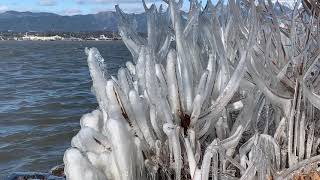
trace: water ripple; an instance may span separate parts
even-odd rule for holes
[[[92,111],[97,106],[96,101],[91,92],[91,80],[88,69],[84,52],[84,47],[97,47],[106,61],[108,70],[110,74],[115,74],[119,67],[124,66],[125,62],[131,58],[130,54],[121,42],[13,42],[15,41],[0,42],[0,128],[0,180],[10,172],[19,171],[48,171],[49,168],[62,163],[63,154],[66,148],[70,146],[71,139],[77,132],[79,128],[79,119],[82,114]]]

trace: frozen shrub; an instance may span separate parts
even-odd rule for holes
[[[320,162],[319,148],[320,142],[319,126],[320,90],[320,58],[319,13],[305,2],[303,7],[298,1],[292,10],[277,2],[258,0],[230,0],[226,2],[220,1],[215,5],[209,0],[204,8],[197,0],[190,0],[190,8],[187,13],[181,10],[184,1],[166,0],[167,8],[157,8],[154,4],[149,7],[143,2],[148,22],[147,37],[142,37],[136,31],[136,22],[116,6],[117,13],[119,17],[119,31],[133,58],[133,62],[127,62],[126,67],[119,69],[117,77],[110,77],[106,71],[105,62],[96,48],[86,49],[90,73],[93,80],[93,88],[100,108],[81,118],[81,129],[72,141],[72,148],[66,151],[64,158],[67,178],[74,180],[103,179],[125,180],[162,179],[193,179],[197,180],[218,179],[287,179],[304,170],[317,170]]]

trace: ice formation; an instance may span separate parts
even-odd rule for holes
[[[72,180],[102,180],[192,179],[197,180],[220,179],[291,179],[295,174],[319,169],[320,159],[319,151],[320,139],[319,127],[320,109],[320,59],[319,11],[305,7],[307,0],[302,7],[298,1],[293,9],[289,9],[276,2],[260,0],[230,0],[226,2],[220,1],[215,5],[209,0],[204,8],[198,0],[190,0],[190,8],[188,12],[182,11],[183,0],[165,0],[167,8],[152,6],[148,7],[143,0],[147,21],[147,37],[143,37],[136,31],[137,25],[135,20],[116,6],[119,21],[119,31],[133,58],[133,62],[127,62],[125,67],[119,69],[117,76],[108,75],[105,61],[96,48],[87,48],[88,64],[93,83],[93,89],[100,107],[81,118],[81,130],[72,140],[72,147],[65,152],[64,159],[66,177]]]

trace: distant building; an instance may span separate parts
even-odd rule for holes
[[[91,41],[99,41],[99,38],[96,38],[92,36],[87,38],[86,39],[86,40]]]
[[[112,38],[110,38],[104,35],[100,35],[99,40],[105,40],[110,41],[114,39]]]
[[[41,36],[33,35],[29,35],[26,33],[22,38],[22,40],[38,41],[53,41],[60,40],[64,40],[64,38],[60,36],[57,35],[53,36]]]
[[[69,38],[65,38],[65,40],[74,41],[82,41],[82,39],[81,38],[71,37]]]

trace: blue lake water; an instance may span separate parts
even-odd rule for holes
[[[0,179],[2,179],[11,172],[20,171],[41,171],[46,172],[52,167],[62,163],[63,153],[70,145],[71,138],[76,134],[79,129],[79,119],[85,113],[91,112],[97,105],[95,98],[91,92],[91,79],[89,74],[84,51],[84,47],[97,47],[107,63],[108,71],[111,74],[115,74],[120,66],[124,66],[126,61],[131,60],[131,56],[122,41],[98,42],[29,42],[7,41],[0,41]]]

